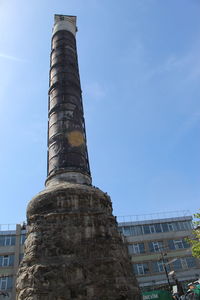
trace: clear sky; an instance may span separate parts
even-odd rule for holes
[[[26,207],[31,198],[43,189],[46,176],[48,77],[51,33],[54,14],[62,14],[77,15],[78,21],[77,45],[85,114],[89,154],[93,183],[111,196],[115,215],[132,215],[190,209],[192,214],[200,208],[200,16],[200,0],[56,0],[0,0],[0,123],[1,133],[0,162],[1,170],[0,175],[1,199],[0,224],[19,223],[25,220]]]

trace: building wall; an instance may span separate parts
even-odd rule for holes
[[[16,225],[15,230],[9,230],[9,225],[7,230],[1,230],[0,233],[0,291],[7,294],[7,296],[0,295],[0,299],[15,300],[15,286],[16,276],[20,260],[23,255],[23,246],[25,239],[25,232],[24,227],[20,225]]]
[[[192,216],[183,216],[179,217],[167,218],[133,222],[127,222],[119,223],[119,231],[125,236],[128,247],[131,260],[133,264],[133,269],[136,275],[141,288],[145,290],[168,285],[167,275],[170,271],[174,271],[176,278],[183,283],[195,280],[200,277],[200,265],[199,260],[192,257],[191,248],[185,239],[192,234]],[[169,280],[171,285],[175,284],[174,278],[169,276]]]
[[[139,284],[142,289],[150,289],[167,285],[167,279],[166,274],[163,268],[163,259],[166,264],[167,272],[174,270],[179,281],[188,282],[198,279],[200,276],[200,264],[198,259],[192,258],[190,246],[186,243],[185,238],[191,236],[192,228],[192,216],[186,216],[184,217],[168,218],[143,221],[119,223],[119,231],[125,236],[124,240],[127,244],[130,256],[133,266],[133,270],[136,274]],[[4,297],[0,294],[0,299],[15,300],[15,283],[18,267],[23,254],[23,247],[26,232],[24,226],[16,225],[15,230],[0,230],[0,290],[8,293],[10,297]],[[174,280],[169,277],[170,283],[174,285]],[[173,241],[180,241],[178,242],[171,242]]]

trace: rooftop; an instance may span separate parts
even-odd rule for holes
[[[117,219],[119,226],[128,225],[137,225],[157,223],[170,222],[177,221],[192,220],[192,216],[190,211],[188,210],[184,210],[180,211],[176,211],[164,212],[148,214],[134,215],[122,216],[118,216]]]

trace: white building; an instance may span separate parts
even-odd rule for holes
[[[11,300],[15,300],[15,286],[16,274],[18,269],[19,263],[23,255],[23,245],[25,240],[25,236],[26,232],[24,226],[18,225],[0,225],[0,299]],[[6,295],[5,297],[3,293]]]
[[[168,275],[170,271],[174,271],[176,277],[183,285],[187,283],[195,280],[200,277],[200,265],[199,260],[192,257],[191,248],[185,239],[191,235],[192,231],[192,217],[186,212],[181,212],[182,216],[176,212],[162,216],[161,214],[147,215],[145,216],[146,220],[141,220],[143,217],[136,216],[121,218],[123,217],[118,218],[120,232],[126,237],[129,252],[133,265],[133,269],[138,279],[139,284],[142,290],[148,290],[166,286],[175,284],[173,278]]]
[[[176,212],[163,216],[161,214],[140,216],[118,217],[119,231],[126,237],[126,241],[128,245],[128,249],[133,266],[133,270],[137,276],[140,287],[144,290],[156,289],[162,287],[166,288],[168,284],[167,275],[170,271],[174,271],[178,280],[184,284],[195,280],[200,277],[200,264],[199,260],[192,257],[190,245],[186,242],[185,238],[191,236],[192,228],[192,216],[185,212],[180,213]],[[0,291],[9,294],[5,297],[0,294],[0,299],[9,300],[15,300],[15,284],[16,276],[19,264],[23,256],[23,246],[26,236],[25,225],[0,225]],[[175,281],[168,275],[171,286]]]

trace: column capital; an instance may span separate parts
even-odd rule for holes
[[[54,21],[53,34],[52,32],[53,36],[57,31],[62,30],[66,30],[70,32],[75,36],[76,34],[77,29],[76,24],[76,16],[62,15],[55,14],[54,17]]]

